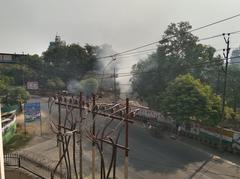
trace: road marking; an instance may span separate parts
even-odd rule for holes
[[[239,165],[235,163],[228,160],[222,158],[218,156],[214,155],[213,158],[213,159],[217,159],[221,160],[226,163],[237,167],[240,167]]]

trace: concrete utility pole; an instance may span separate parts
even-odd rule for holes
[[[1,168],[0,173],[1,179],[5,179],[5,175],[4,164],[4,159],[3,148],[3,144],[2,133],[3,135],[2,127],[1,112],[1,103],[0,105],[0,168],[1,166],[0,170]]]
[[[223,68],[224,76],[224,85],[222,97],[222,106],[221,121],[225,120],[224,119],[224,112],[225,108],[226,94],[227,81],[228,69],[228,62],[229,58],[230,46],[229,48],[230,44],[230,33],[226,34],[224,32],[223,34],[224,40],[227,46],[227,48],[225,49],[223,49],[223,53],[225,60],[225,68]],[[226,36],[227,35],[227,38]]]

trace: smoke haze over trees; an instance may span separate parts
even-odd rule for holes
[[[152,108],[159,111],[163,110],[162,100],[164,100],[164,96],[168,91],[167,87],[174,79],[180,75],[189,74],[195,78],[200,80],[201,83],[210,85],[213,90],[213,92],[221,96],[223,87],[223,74],[221,67],[224,62],[219,56],[214,56],[215,50],[213,47],[202,44],[196,36],[189,32],[192,28],[188,22],[181,22],[176,24],[174,23],[170,24],[164,33],[162,39],[158,45],[157,50],[145,59],[133,66],[132,71],[132,76],[131,81],[133,90],[140,100],[147,102]],[[239,68],[233,68],[233,64],[230,70],[230,74],[234,73],[228,84],[228,88],[227,105],[235,108],[240,106],[240,102],[235,91],[237,88],[237,81],[240,75]],[[231,80],[235,80],[234,84]]]
[[[165,94],[167,86],[180,75],[189,74],[195,78],[200,80],[201,83],[210,85],[214,93],[221,96],[223,85],[223,73],[220,68],[224,63],[220,56],[215,56],[216,49],[210,46],[202,44],[198,37],[189,32],[192,28],[188,22],[182,22],[178,23],[171,23],[165,31],[159,44],[155,52],[149,55],[146,59],[142,59],[132,67],[132,71],[131,86],[134,93],[140,100],[146,102],[152,108],[161,112],[162,109],[160,96]],[[35,55],[28,55],[20,59],[17,64],[5,65],[0,65],[1,73],[6,76],[11,76],[12,83],[16,86],[24,86],[27,81],[38,81],[40,88],[51,90],[61,90],[68,89],[73,92],[77,92],[83,88],[83,84],[89,84],[94,92],[103,90],[113,92],[114,84],[113,74],[115,69],[116,74],[121,70],[127,67],[123,67],[130,62],[123,60],[117,56],[116,57],[104,59],[99,57],[116,54],[111,45],[94,46],[90,45],[81,46],[77,44],[70,44],[68,45],[57,36],[55,41],[51,42],[48,49],[41,56]],[[239,82],[240,71],[237,64],[231,64],[229,68],[229,78],[227,98],[227,105],[235,111],[240,107],[240,98],[237,91],[239,88]],[[116,82],[116,90],[119,95],[121,86]],[[232,54],[238,54],[238,50]],[[123,82],[128,84],[128,81]]]

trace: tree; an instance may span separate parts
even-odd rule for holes
[[[95,47],[93,46],[87,45],[84,47],[82,47],[77,44],[72,44],[68,45],[56,45],[52,47],[47,49],[43,54],[43,58],[45,66],[50,70],[47,71],[47,75],[52,77],[53,78],[59,77],[61,79],[66,83],[68,81],[74,79],[82,78],[86,72],[94,69],[94,64],[96,61],[96,57],[94,51]]]
[[[29,99],[30,95],[29,94],[25,89],[21,87],[13,86],[14,82],[13,78],[2,75],[0,78],[0,89],[1,103],[8,106],[17,105],[24,102],[28,99]]]
[[[161,97],[162,101],[163,111],[177,121],[188,121],[193,120],[201,122],[207,125],[213,126],[218,124],[220,120],[221,103],[221,99],[219,96],[215,95],[213,91],[210,86],[202,84],[200,80],[194,79],[194,77],[189,74],[183,75],[178,76],[175,80],[170,83],[166,89],[165,93]]]
[[[65,88],[65,83],[59,78],[54,78],[52,79],[48,79],[47,82],[47,87],[54,90],[61,90]]]
[[[8,90],[9,86],[13,84],[13,78],[11,78],[3,75],[1,76],[0,77],[0,96],[2,96],[6,94]]]
[[[65,88],[67,83],[72,80],[75,79],[79,80],[83,79],[86,74],[96,68],[96,51],[97,47],[89,45],[88,44],[83,47],[77,44],[72,44],[68,45],[57,36],[54,42],[50,42],[49,48],[44,52],[42,56],[34,55],[26,55],[16,60],[17,64],[0,64],[0,70],[2,75],[9,76],[13,78],[14,84],[12,85],[21,86],[25,85],[27,81],[38,81],[40,88],[61,89]]]
[[[48,79],[47,82],[47,87],[50,89],[56,89],[56,84],[54,80],[52,79]]]
[[[23,103],[27,101],[30,97],[30,95],[28,91],[27,91],[22,87],[10,87],[8,93],[8,104],[13,104],[11,105],[18,104],[19,104],[19,102]]]
[[[91,95],[96,93],[98,88],[98,81],[96,79],[92,78],[87,78],[89,79],[82,80],[80,83],[80,90],[83,91],[86,96],[90,97]]]
[[[240,107],[240,95],[239,91],[240,87],[240,65],[238,64],[231,64],[230,66],[229,64],[228,73],[227,90],[227,104],[233,108],[234,112],[235,112],[238,110],[236,109]]]
[[[169,25],[167,29],[164,33],[163,37],[158,46],[157,51],[150,55],[149,55],[147,59],[133,66],[132,71],[133,77],[131,78],[133,91],[136,91],[139,97],[145,100],[152,108],[159,109],[156,99],[158,95],[163,93],[168,83],[176,78],[178,75],[190,73],[195,77],[200,79],[203,81],[207,81],[209,76],[209,72],[213,72],[217,70],[211,70],[213,65],[215,67],[217,59],[213,56],[215,51],[213,47],[208,46],[198,43],[198,38],[189,32],[192,27],[188,22],[181,22],[177,24],[173,23]],[[206,65],[211,62],[211,65]],[[199,64],[203,64],[199,67]]]

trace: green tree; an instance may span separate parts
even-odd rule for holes
[[[167,88],[161,99],[163,100],[161,101],[163,108],[162,108],[165,113],[170,115],[174,119],[178,121],[184,121],[195,120],[203,123],[207,125],[216,125],[220,122],[221,100],[220,96],[215,95],[213,91],[210,86],[202,84],[200,80],[194,79],[194,77],[189,74],[183,75],[178,76],[175,80],[170,83]]]
[[[203,81],[207,81],[210,73],[217,71],[212,69],[212,65],[213,67],[217,62],[213,55],[214,55],[215,49],[209,46],[204,45],[198,42],[198,37],[194,36],[190,31],[192,27],[189,23],[185,22],[181,22],[177,24],[173,23],[169,25],[167,29],[164,33],[163,37],[158,46],[157,51],[150,55],[148,57],[146,60],[140,62],[133,66],[132,71],[133,77],[131,78],[133,91],[137,93],[139,97],[146,101],[152,108],[158,109],[159,107],[156,99],[159,94],[162,94],[166,87],[169,82],[175,79],[178,75],[190,73],[195,77],[200,79]],[[211,63],[211,66],[206,64]],[[203,64],[199,67],[199,64]]]
[[[47,87],[53,90],[61,90],[65,88],[65,83],[59,78],[54,78],[52,79],[48,79],[47,82]]]
[[[240,107],[240,95],[239,91],[240,87],[240,65],[238,64],[231,64],[230,66],[229,64],[228,73],[227,90],[227,104],[233,108],[234,112],[235,112],[238,110],[236,109]]]
[[[0,69],[1,73],[5,75],[13,78],[14,84],[19,86],[24,84],[24,80],[26,83],[26,81],[36,79],[38,78],[38,73],[33,68],[26,66],[22,64],[2,64],[1,66],[0,64]]]
[[[0,64],[1,75],[12,77],[14,82],[14,85],[19,86],[23,86],[28,81],[38,81],[40,88],[46,88],[57,89],[57,88],[61,89],[65,88],[68,82],[74,79],[81,79],[89,72],[95,69],[97,66],[95,65],[96,61],[96,51],[97,47],[89,45],[88,44],[83,47],[77,44],[66,45],[60,38],[55,38],[56,42],[51,42],[49,48],[44,52],[42,56],[34,55],[27,55],[17,59],[15,64]]]
[[[28,91],[27,91],[22,87],[10,87],[8,91],[8,104],[13,104],[11,105],[18,104],[19,104],[19,102],[23,103],[27,101],[30,97],[30,95]]]
[[[72,79],[76,79],[81,78],[89,71],[94,69],[94,64],[96,61],[96,57],[94,51],[95,47],[88,45],[84,47],[82,47],[77,44],[71,44],[69,45],[60,46],[56,46],[46,49],[48,50],[43,53],[43,58],[45,65],[48,70],[46,73],[48,76],[52,76],[54,78],[58,77],[64,81],[65,82],[66,82]]]
[[[98,81],[96,79],[92,78],[90,78],[80,81],[80,90],[84,92],[85,95],[86,93],[86,96],[90,97],[91,95],[96,93],[98,88]]]
[[[13,78],[11,78],[3,75],[1,76],[0,77],[0,95],[2,96],[6,94],[8,90],[9,86],[13,84]]]
[[[56,89],[56,84],[54,80],[53,79],[49,79],[48,81],[47,79],[47,86],[48,88],[54,90],[52,89]]]

